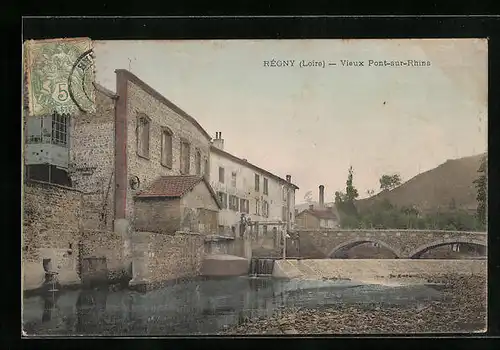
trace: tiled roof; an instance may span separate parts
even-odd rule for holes
[[[158,178],[148,187],[142,191],[141,190],[135,197],[181,197],[189,191],[193,189],[199,182],[203,180],[202,176],[185,175],[183,176],[162,176]]]

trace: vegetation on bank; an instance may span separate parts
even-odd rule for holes
[[[431,211],[423,211],[414,206],[399,207],[394,205],[387,199],[379,200],[369,207],[359,211],[355,204],[358,192],[354,185],[354,176],[352,167],[349,168],[345,192],[335,192],[335,205],[340,217],[341,228],[353,229],[357,228],[392,229],[421,229],[471,231],[484,231],[486,227],[486,218],[487,182],[486,169],[487,157],[485,155],[478,170],[479,175],[473,184],[476,188],[478,205],[477,212],[473,213],[456,207],[454,201],[450,202],[448,208],[442,208]],[[380,181],[382,189],[387,189],[401,183],[399,176],[391,176],[383,175]]]

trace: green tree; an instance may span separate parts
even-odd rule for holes
[[[384,175],[379,179],[380,185],[380,189],[383,190],[391,190],[396,187],[400,185],[401,185],[401,178],[399,174],[395,174],[391,175]]]
[[[353,171],[352,166],[348,170],[348,177],[346,183],[345,193],[340,191],[335,192],[335,204],[338,211],[341,216],[341,226],[346,227],[353,228],[358,226],[357,218],[358,216],[357,210],[355,205],[355,201],[359,195],[358,190],[354,187],[353,182]]]
[[[476,198],[478,202],[477,213],[477,217],[481,224],[486,225],[486,212],[487,190],[487,173],[486,175],[487,167],[487,154],[482,159],[478,170],[479,176],[474,182],[477,192]]]

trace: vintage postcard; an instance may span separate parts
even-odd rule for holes
[[[484,39],[94,41],[90,38],[55,39],[24,43],[25,72],[23,130],[22,320],[24,336],[131,336],[293,334],[382,334],[479,333],[487,331],[487,111],[488,42]]]

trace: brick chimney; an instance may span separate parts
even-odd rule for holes
[[[216,136],[214,140],[213,141],[213,145],[219,149],[222,150],[224,150],[224,141],[221,136],[223,134],[220,132],[216,132]]]
[[[320,185],[319,188],[319,204],[320,208],[324,208],[324,185]]]

